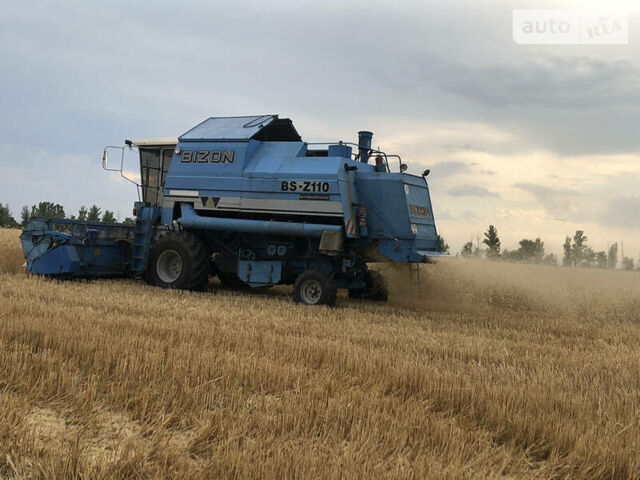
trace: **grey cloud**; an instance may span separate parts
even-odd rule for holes
[[[580,155],[599,153],[623,153],[640,151],[637,126],[640,122],[640,62],[635,58],[611,58],[592,56],[564,56],[540,53],[519,55],[506,62],[497,62],[480,65],[470,61],[450,60],[446,57],[427,52],[421,63],[402,58],[396,60],[393,77],[382,80],[389,89],[403,89],[411,92],[416,97],[436,98],[440,108],[431,114],[447,120],[462,118],[468,121],[484,122],[511,133],[518,141],[484,146],[480,149],[500,154],[546,149],[563,154]],[[471,138],[461,146],[465,148],[482,143],[482,138]],[[455,116],[448,106],[455,106]],[[403,72],[396,76],[396,68]]]
[[[574,191],[563,189],[558,189],[542,185],[527,183],[517,183],[513,186],[531,194],[541,203],[545,210],[560,220],[564,220],[575,217],[575,213],[579,202],[578,198],[580,194]]]
[[[477,214],[469,210],[466,210],[460,214],[452,214],[449,210],[437,210],[434,214],[436,221],[446,221],[463,220],[467,221],[474,220],[479,218]]]
[[[499,194],[492,192],[485,188],[480,186],[468,185],[465,184],[451,188],[447,192],[449,195],[459,197],[467,196],[490,197],[499,198]]]
[[[467,143],[460,145],[445,145],[445,149],[449,150],[450,151],[472,151],[476,150],[471,144]]]
[[[450,177],[465,171],[470,167],[465,162],[450,161],[452,162],[440,162],[430,167],[431,175],[440,179]]]
[[[640,229],[640,195],[625,196],[615,197],[609,201],[604,217],[602,218],[602,222],[613,226],[625,228]]]
[[[594,58],[540,57],[521,63],[476,67],[452,64],[447,66],[449,81],[442,83],[441,87],[446,90],[489,105],[502,107],[512,105],[532,105],[538,107],[542,105],[555,109],[593,110],[602,107],[608,108],[626,106],[631,102],[640,100],[640,67],[626,60],[610,61]]]
[[[466,210],[461,214],[460,219],[468,221],[477,219],[479,218],[477,214],[472,211],[468,210]]]
[[[455,218],[451,213],[449,210],[444,209],[440,210],[436,208],[434,210],[434,216],[436,220],[436,221],[455,220]]]

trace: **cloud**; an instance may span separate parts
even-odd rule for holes
[[[583,195],[575,191],[565,189],[553,188],[548,186],[529,183],[517,183],[513,186],[531,194],[541,203],[545,210],[557,219],[565,220],[566,219],[574,219],[579,220],[576,215],[579,209],[580,199]]]
[[[466,210],[459,214],[452,214],[449,210],[443,209],[445,210],[437,210],[434,214],[436,221],[445,221],[464,220],[466,221],[475,220],[479,218],[477,214],[469,210]]]
[[[620,179],[614,178],[595,186],[585,185],[582,191],[553,187],[528,183],[516,183],[515,187],[530,193],[554,219],[564,221],[600,223],[600,225],[640,231],[640,195],[636,194],[628,195],[616,195],[615,186],[621,184]]]
[[[539,106],[543,105],[555,109],[591,110],[606,107],[626,106],[628,102],[640,100],[640,69],[637,64],[626,60],[610,61],[605,59],[582,57],[537,56],[528,60],[509,64],[497,64],[478,67],[453,63],[443,63],[442,67],[448,74],[448,81],[441,84],[443,89],[492,106],[504,107],[510,105]]]
[[[466,210],[460,215],[459,219],[468,221],[472,220],[475,220],[479,218],[477,214],[472,211],[468,210]]]
[[[434,164],[431,168],[431,175],[436,178],[441,179],[450,177],[466,171],[469,167],[466,163],[457,161],[451,161],[447,162],[441,162]]]
[[[640,229],[640,195],[631,195],[612,198],[608,203],[606,212],[602,219],[602,222],[611,225],[624,228]]]
[[[487,189],[483,187],[465,184],[451,188],[447,192],[449,195],[457,197],[469,196],[486,197],[491,197],[498,198],[501,196],[496,193],[492,192]]]

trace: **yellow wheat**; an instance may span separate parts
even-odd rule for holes
[[[206,293],[160,290],[132,280],[52,281],[23,274],[17,231],[0,231],[0,478],[391,478],[548,478],[631,479],[640,477],[640,367],[640,274],[453,260],[422,266],[419,286],[407,267],[380,266],[391,284],[392,298],[387,305],[339,298],[337,308],[310,308],[291,303],[289,288],[279,287],[266,292],[237,292],[221,288],[214,279]]]

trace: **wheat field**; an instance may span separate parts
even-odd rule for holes
[[[339,298],[337,308],[299,306],[291,302],[291,288],[277,288],[264,292],[237,292],[223,288],[214,280],[204,294],[162,290],[132,280],[54,281],[25,275],[17,230],[0,230],[0,478],[115,478],[351,479],[529,478],[640,479],[640,274],[633,272],[586,270],[451,259],[423,266],[418,275],[406,267],[382,268],[393,290],[387,305]]]

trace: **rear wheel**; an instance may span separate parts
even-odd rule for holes
[[[334,305],[337,297],[337,291],[333,277],[329,274],[321,270],[315,269],[309,269],[298,276],[294,286],[294,301],[298,303],[303,303],[307,305]]]
[[[379,272],[368,270],[365,275],[366,287],[357,289],[349,289],[349,298],[364,299],[374,301],[387,301],[389,296],[388,288],[385,279]]]
[[[170,288],[190,290],[202,290],[208,282],[209,274],[209,256],[205,247],[201,240],[191,233],[182,231],[183,232],[167,232],[156,240],[153,245],[150,254],[146,277],[147,283],[165,288]]]

